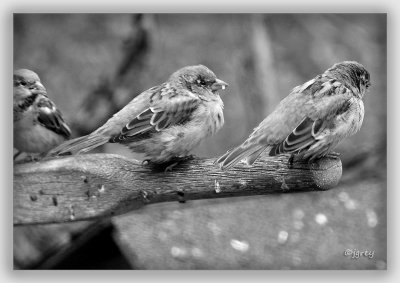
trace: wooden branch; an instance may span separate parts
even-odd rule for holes
[[[33,163],[15,164],[14,169],[14,224],[25,224],[67,222],[122,214],[149,204],[161,202],[174,201],[184,202],[188,200],[240,196],[244,196],[331,189],[339,182],[342,172],[342,166],[339,158],[325,158],[313,164],[301,163],[294,163],[292,168],[288,169],[288,156],[269,157],[263,156],[252,167],[241,163],[227,171],[222,171],[213,164],[214,159],[194,159],[177,165],[172,172],[164,172],[164,169],[153,165],[142,165],[137,161],[128,159],[121,156],[108,154],[88,154],[84,155],[64,157]]]

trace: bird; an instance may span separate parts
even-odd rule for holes
[[[252,165],[263,151],[267,151],[270,157],[286,153],[291,153],[289,162],[293,162],[294,158],[311,162],[329,154],[336,155],[332,151],[343,139],[352,135],[360,130],[364,116],[364,110],[363,97],[371,84],[370,75],[363,65],[355,61],[345,61],[335,64],[324,72],[301,85],[295,87],[277,106],[272,113],[263,120],[243,143],[218,158],[215,162],[222,169],[228,169],[244,159],[248,165]]]
[[[123,108],[109,119],[106,123],[90,134],[65,142],[49,152],[47,156],[56,156],[70,154],[80,154],[91,150],[106,143],[118,143],[128,146],[132,152],[145,154],[145,161],[155,164],[164,164],[176,159],[189,157],[189,152],[205,138],[213,135],[222,128],[224,123],[223,108],[223,102],[218,92],[225,89],[229,84],[217,78],[215,74],[207,67],[203,65],[185,66],[174,72],[167,81],[151,88],[139,94]]]
[[[13,72],[13,142],[14,148],[18,151],[14,158],[15,159],[20,153],[24,152],[28,154],[44,154],[54,147],[69,139],[71,135],[71,130],[65,122],[61,113],[53,102],[49,99],[46,89],[41,82],[40,78],[34,71],[27,69],[18,69]]]

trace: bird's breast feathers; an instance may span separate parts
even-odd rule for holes
[[[358,131],[359,131],[362,125],[364,116],[364,105],[362,99],[352,98],[349,101],[349,106],[347,110],[337,116],[337,128],[343,131],[343,136],[346,137],[352,135]]]
[[[179,139],[179,143],[184,143],[183,147],[187,147],[189,150],[193,148],[205,138],[213,135],[222,128],[224,123],[223,110],[223,105],[221,100],[221,103],[215,103],[211,105],[200,104],[198,108],[192,113],[192,118],[187,122],[183,124],[174,126],[166,129],[160,133],[160,139],[165,142],[171,142],[173,139],[175,144]]]
[[[37,122],[37,112],[30,109],[26,113],[21,120],[14,122],[14,147],[22,151],[30,153],[38,153],[47,151],[64,141],[66,139],[64,137],[45,127]]]

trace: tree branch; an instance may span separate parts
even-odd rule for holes
[[[187,200],[257,195],[330,189],[339,183],[342,172],[342,166],[339,158],[325,158],[311,164],[303,163],[294,163],[292,168],[288,169],[288,156],[269,157],[264,155],[251,167],[241,163],[231,170],[223,171],[213,164],[214,159],[196,159],[184,162],[174,167],[172,172],[164,172],[164,167],[152,165],[142,165],[137,161],[128,159],[121,156],[108,154],[89,154],[53,159],[33,163],[15,164],[14,169],[14,224],[27,224],[50,223],[76,221],[122,214],[152,203],[175,201],[185,202]]]

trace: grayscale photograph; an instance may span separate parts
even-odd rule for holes
[[[13,269],[18,270],[387,270],[387,13],[322,13],[170,14],[12,13],[13,33]]]

